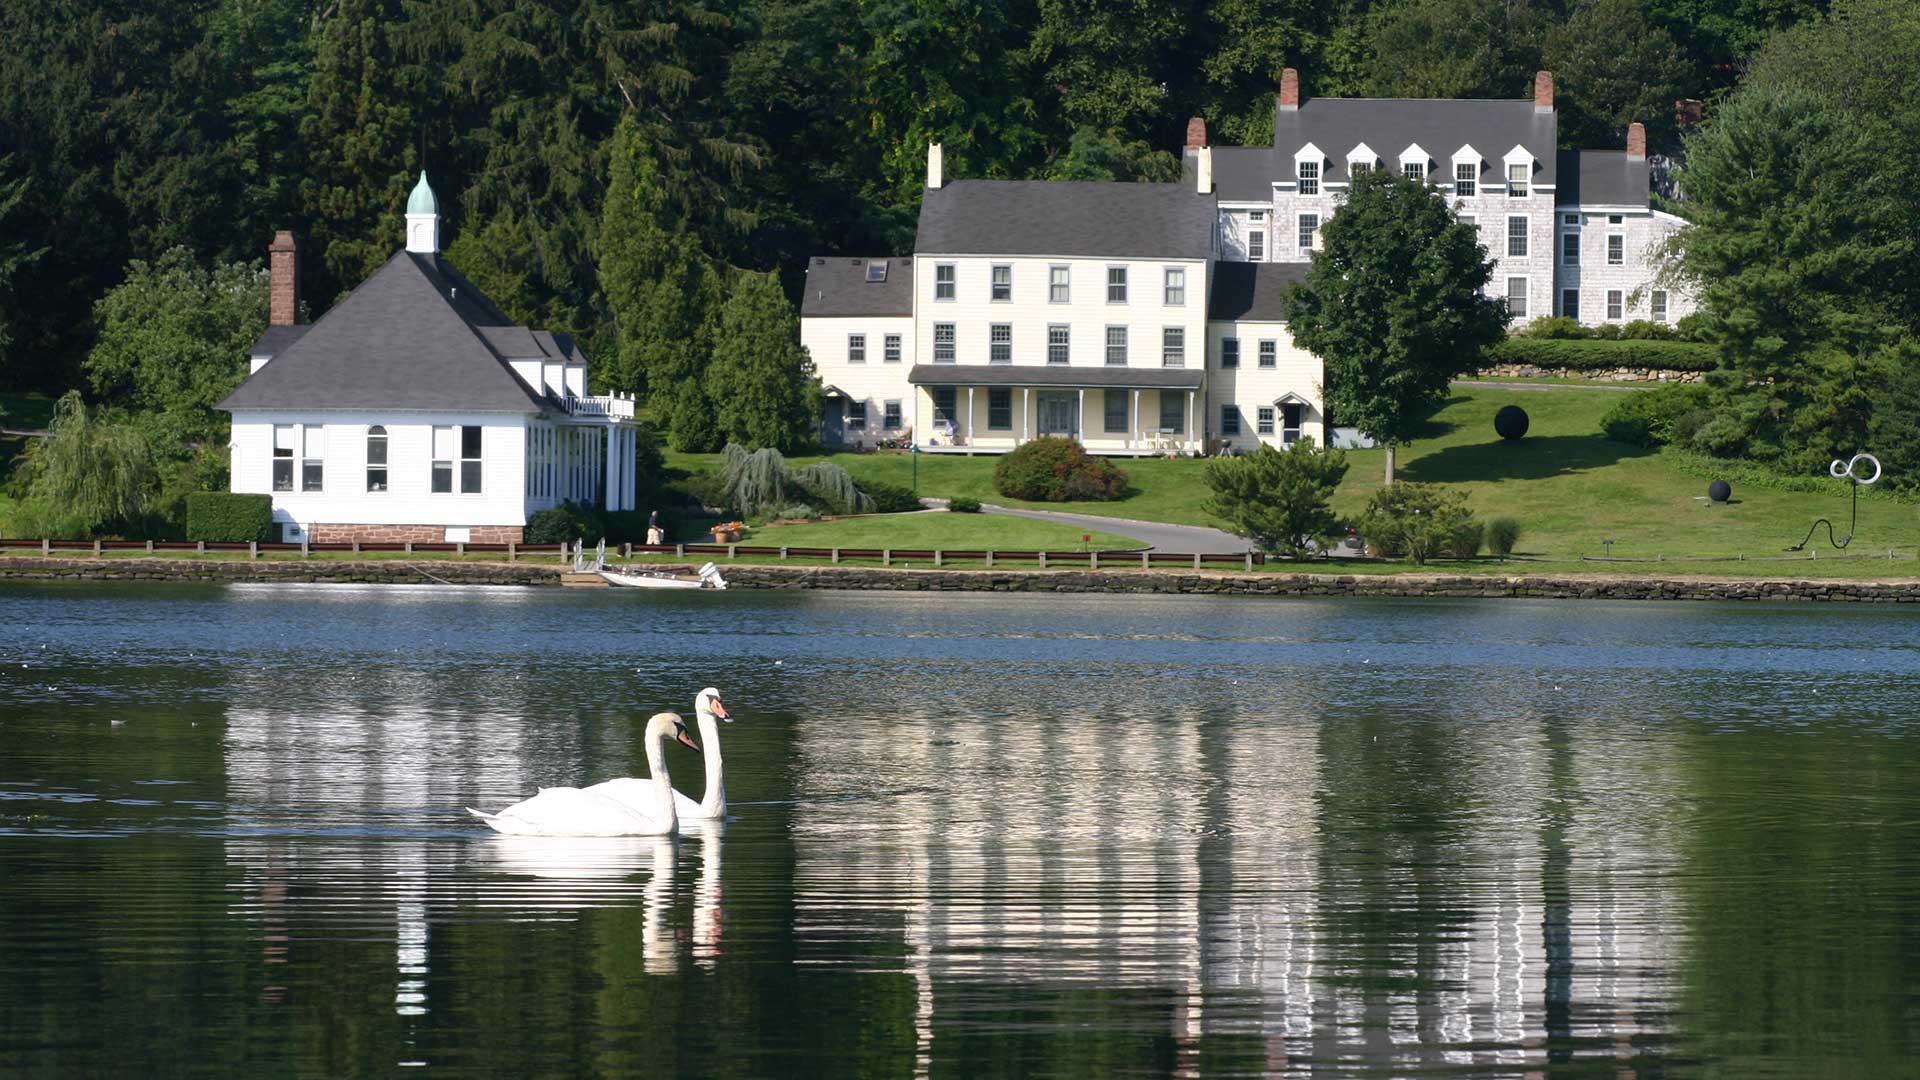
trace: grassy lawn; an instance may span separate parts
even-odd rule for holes
[[[754,528],[742,544],[798,547],[917,548],[1072,551],[1083,549],[1081,528],[1011,516],[932,511],[923,513],[847,518],[833,521]],[[1139,543],[1127,537],[1097,531],[1086,546],[1096,550],[1139,548]]]

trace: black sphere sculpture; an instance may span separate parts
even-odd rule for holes
[[[1510,441],[1522,438],[1529,428],[1529,418],[1525,410],[1515,405],[1507,405],[1498,410],[1494,419],[1494,424],[1497,434],[1502,438]]]
[[[1725,503],[1730,499],[1731,491],[1730,484],[1723,480],[1714,480],[1709,485],[1708,494],[1711,501],[1715,503]]]

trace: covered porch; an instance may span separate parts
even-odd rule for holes
[[[959,365],[919,365],[912,369],[914,442],[922,453],[1005,453],[1034,438],[1051,436],[1075,438],[1091,453],[1115,456],[1142,456],[1201,452],[1204,446],[1202,393],[1205,372],[1181,368],[1153,369]]]
[[[550,419],[534,420],[527,429],[525,496],[529,514],[570,500],[614,512],[635,510],[638,473],[638,428],[633,397],[615,394],[590,397],[566,396]]]

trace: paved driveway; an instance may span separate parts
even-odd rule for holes
[[[1024,517],[1060,523],[1089,530],[1117,534],[1139,540],[1143,546],[1153,550],[1179,553],[1236,554],[1249,550],[1246,540],[1218,529],[1057,512],[1021,509],[983,505],[983,512]]]

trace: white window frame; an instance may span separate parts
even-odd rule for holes
[[[1667,290],[1657,289],[1650,292],[1650,311],[1651,321],[1664,324],[1669,320],[1669,295]]]
[[[1313,196],[1319,194],[1320,174],[1320,160],[1302,160],[1296,162],[1297,193],[1303,196]]]
[[[273,492],[296,492],[298,483],[297,468],[297,454],[301,447],[299,425],[293,424],[274,424],[272,428],[270,485]],[[284,461],[284,481],[281,474]]]
[[[1423,161],[1402,161],[1403,177],[1424,184],[1426,180],[1427,164]]]
[[[1003,263],[992,265],[990,269],[990,302],[1012,302],[1012,265]]]
[[[1576,227],[1568,227],[1561,232],[1561,265],[1565,266],[1576,267],[1580,265],[1581,250],[1581,231]]]
[[[884,334],[883,345],[883,363],[899,363],[902,359],[903,335],[897,334]]]
[[[1607,265],[1614,266],[1620,266],[1625,264],[1625,237],[1623,233],[1614,232],[1607,235]]]
[[[1250,229],[1248,233],[1247,248],[1249,262],[1265,262],[1265,231],[1260,229]]]
[[[994,323],[989,326],[989,364],[1006,365],[1012,363],[1012,323]]]
[[[862,333],[851,333],[847,335],[848,347],[847,359],[850,364],[864,364],[866,360],[866,335]]]
[[[1127,267],[1123,265],[1109,265],[1107,268],[1106,303],[1123,305],[1128,303],[1129,284]],[[1116,287],[1118,291],[1117,298],[1115,293]],[[1119,280],[1114,279],[1117,273]]]
[[[1256,411],[1256,435],[1269,436],[1275,434],[1275,408],[1271,406],[1257,406]]]
[[[933,358],[935,363],[950,364],[957,362],[957,337],[956,324],[951,322],[935,322],[933,326]],[[944,333],[945,341],[941,341]]]
[[[1625,295],[1624,290],[1612,289],[1606,291],[1606,312],[1605,319],[1609,322],[1623,322],[1625,318]]]
[[[1071,364],[1071,325],[1066,323],[1054,323],[1047,326],[1047,342],[1046,363],[1050,366],[1065,366]]]
[[[1260,339],[1258,343],[1258,353],[1257,366],[1262,369],[1273,369],[1277,367],[1277,339]]]
[[[1129,358],[1128,327],[1122,324],[1110,324],[1105,327],[1105,345],[1104,358],[1106,366],[1127,366]]]
[[[1185,367],[1185,326],[1163,326],[1162,367],[1181,368]]]
[[[1071,267],[1067,264],[1050,264],[1049,269],[1049,303],[1062,304],[1071,303]]]
[[[1530,281],[1528,276],[1507,276],[1505,300],[1510,320],[1521,321],[1529,318],[1529,297]],[[1513,310],[1516,297],[1519,303],[1519,311]]]
[[[1507,220],[1507,236],[1506,255],[1510,258],[1528,258],[1530,250],[1530,217],[1526,215],[1508,215]]]
[[[1187,288],[1186,267],[1165,267],[1163,275],[1163,302],[1165,306],[1185,306]]]
[[[389,453],[391,444],[389,433],[384,425],[369,425],[366,432],[366,492],[371,493],[387,493],[390,489],[389,477],[390,473]],[[377,444],[379,461],[375,461]],[[379,474],[376,487],[375,472]]]
[[[1467,162],[1455,161],[1454,194],[1461,199],[1475,197],[1477,193],[1479,165],[1477,161]]]
[[[1508,198],[1524,198],[1530,195],[1532,163],[1530,159],[1525,161],[1509,160],[1505,163],[1506,167],[1507,192]]]
[[[1301,212],[1296,215],[1296,238],[1299,253],[1305,254],[1313,251],[1313,241],[1321,225],[1320,215],[1316,212]]]
[[[957,269],[955,263],[935,263],[934,298],[937,302],[951,302],[957,299]]]

